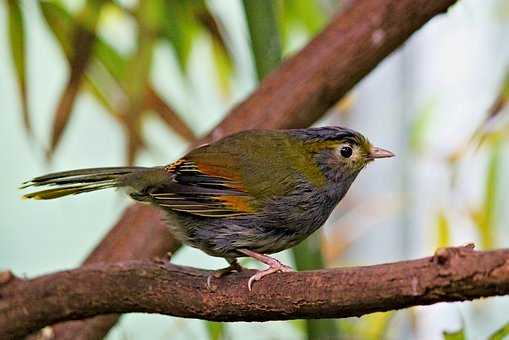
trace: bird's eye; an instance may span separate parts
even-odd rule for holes
[[[345,158],[349,158],[352,154],[352,148],[348,146],[345,146],[340,149],[340,154]]]

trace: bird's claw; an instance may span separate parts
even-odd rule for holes
[[[233,263],[228,267],[214,271],[208,275],[207,280],[207,288],[209,289],[211,288],[212,278],[220,279],[222,277],[232,272],[238,272],[242,271],[242,267],[236,262],[234,263]]]
[[[290,267],[278,262],[274,265],[264,270],[260,270],[255,274],[250,277],[248,281],[248,290],[252,292],[252,286],[254,282],[259,280],[265,276],[278,272],[293,272],[294,270]]]

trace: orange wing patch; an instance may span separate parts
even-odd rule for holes
[[[251,205],[249,201],[249,197],[245,196],[244,196],[223,195],[225,196],[221,196],[217,197],[217,199],[230,209],[234,211],[245,213],[252,213],[255,211]]]
[[[160,190],[151,193],[153,201],[161,206],[172,210],[205,217],[227,218],[251,214],[256,211],[251,204],[252,197],[246,194],[239,174],[233,169],[214,164],[200,163],[188,159],[182,158],[168,165],[163,169],[173,176],[173,183]]]
[[[187,161],[184,159],[178,159],[172,163],[166,166],[165,166],[164,170],[169,173],[174,173],[180,165],[184,164]]]

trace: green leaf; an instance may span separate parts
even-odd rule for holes
[[[61,21],[63,17],[60,10],[55,7],[50,7],[44,2],[41,3],[41,9],[48,24],[59,41],[66,41],[65,46],[63,43],[64,50],[69,62],[70,70],[70,74],[66,85],[57,105],[53,122],[53,128],[50,146],[48,153],[48,157],[52,156],[61,139],[63,133],[68,123],[71,116],[74,103],[76,99],[90,59],[93,53],[93,49],[95,41],[95,30],[99,17],[101,8],[106,0],[88,0],[78,14],[75,25],[71,26],[67,26],[68,22]],[[59,28],[66,26],[67,30],[59,33]]]
[[[233,73],[234,64],[233,62],[233,58],[222,35],[219,27],[221,23],[218,23],[219,18],[215,18],[205,6],[201,11],[196,11],[196,18],[210,38],[212,46],[212,53],[219,87],[221,91],[225,96],[229,93],[230,87],[230,79]]]
[[[490,335],[488,339],[491,340],[501,340],[508,339],[509,337],[509,322],[503,326]]]
[[[321,1],[313,0],[304,1],[284,0],[277,1],[278,25],[285,54],[289,52],[291,32],[297,30],[301,32],[304,31],[308,37],[312,36],[321,30],[327,21],[328,16],[323,9]],[[329,11],[332,13],[336,11]]]
[[[284,11],[284,16],[289,24],[303,26],[308,33],[314,34],[321,30],[325,24],[327,17],[320,5],[319,1],[314,0],[308,1],[304,1],[282,0],[283,5],[281,10]]]
[[[40,1],[39,5],[44,18],[54,36],[59,43],[67,59],[69,59],[72,54],[72,35],[74,23],[74,20],[68,12],[61,6],[55,3],[47,1]]]
[[[217,77],[218,85],[221,91],[220,92],[225,96],[230,92],[231,82],[231,76],[233,73],[233,63],[229,54],[225,50],[220,43],[219,44],[216,40],[212,40],[212,53]]]
[[[243,5],[249,32],[250,34],[251,48],[255,63],[257,76],[259,80],[263,79],[266,75],[280,64],[282,55],[276,18],[276,14],[275,3],[271,0],[243,0]]]
[[[88,68],[86,76],[87,80],[87,87],[92,93],[101,105],[116,117],[120,116],[115,110],[115,106],[110,98],[119,97],[119,92],[122,91],[115,82],[116,80],[107,74],[107,71],[118,70],[125,65],[125,60],[112,48],[107,44],[97,39],[96,40],[97,45],[94,49],[94,53],[101,56],[104,66],[100,65],[96,62],[92,62],[92,67]],[[40,3],[41,11],[51,30],[54,36],[57,40],[66,58],[69,63],[72,53],[72,33],[76,24],[75,20],[64,8],[57,4],[52,2],[44,1]],[[117,72],[117,82],[120,76]],[[104,70],[105,65],[108,70]]]
[[[463,329],[453,332],[444,331],[443,334],[444,340],[464,340],[466,339],[464,330]]]
[[[126,84],[130,81],[125,79],[125,70],[127,69],[131,72],[131,65],[127,65],[129,61],[110,45],[96,35],[91,63],[87,69],[85,75],[87,87],[102,106],[122,125],[127,125],[125,117],[125,103],[128,99]],[[52,22],[50,26],[66,57],[69,61],[73,51],[71,43],[73,28],[78,22],[63,8],[55,3],[47,2],[41,2],[41,9],[47,21]],[[143,99],[144,109],[154,111],[168,127],[174,130],[185,139],[189,141],[197,140],[194,133],[149,84]],[[142,139],[139,133],[131,132],[133,138]],[[133,130],[138,123],[137,129],[140,129],[139,123],[131,122]],[[130,148],[140,148],[133,143]]]
[[[195,134],[170,106],[157,94],[153,88],[149,86],[146,91],[144,101],[144,105],[145,109],[152,110],[155,112],[165,125],[175,131],[183,138],[187,141],[192,143],[198,140]]]
[[[11,55],[14,63],[20,96],[23,122],[25,129],[30,136],[32,133],[30,115],[29,110],[27,89],[26,80],[26,54],[25,43],[24,20],[22,11],[20,6],[20,2],[16,0],[7,0],[8,18],[8,29]]]
[[[499,181],[500,177],[499,173],[501,168],[501,158],[502,146],[500,141],[492,146],[488,167],[488,171],[486,179],[484,206],[484,210],[486,223],[482,226],[485,228],[481,230],[482,239],[482,243],[485,249],[491,249],[494,245],[494,236],[496,224],[496,212],[497,190],[499,187]]]
[[[413,151],[418,152],[422,151],[424,144],[425,137],[429,135],[429,131],[432,127],[433,116],[434,112],[435,104],[437,103],[433,100],[427,103],[417,115],[412,124],[410,131],[410,146]]]
[[[486,118],[481,123],[471,137],[471,141],[478,141],[478,145],[488,142],[493,142],[508,136],[509,134],[509,125],[507,115],[501,115],[509,100],[509,67],[508,67],[503,81],[499,89],[499,93],[492,104],[487,111]]]
[[[165,14],[164,19],[161,23],[161,28],[163,36],[167,39],[175,50],[180,67],[183,73],[186,73],[189,57],[191,53],[192,45],[193,41],[197,36],[200,30],[200,28],[194,16],[195,12],[200,9],[207,10],[204,1],[165,1],[163,8]]]
[[[445,214],[444,210],[441,210],[438,215],[437,218],[437,231],[438,237],[437,248],[446,247],[450,244],[450,225]]]
[[[225,324],[221,322],[217,322],[207,321],[206,324],[209,337],[209,340],[221,340],[225,338],[225,333],[226,329]]]
[[[127,160],[129,165],[134,164],[138,152],[143,148],[144,144],[142,133],[142,116],[145,110],[144,104],[145,100],[145,94],[149,84],[149,79],[155,42],[155,35],[150,25],[153,20],[155,6],[156,2],[147,1],[143,1],[138,3],[136,10],[136,16],[138,19],[138,28],[137,47],[127,62],[127,69],[130,71],[124,73],[123,86],[126,90],[126,94],[129,101],[129,105],[125,112],[126,130],[128,142],[127,155]]]

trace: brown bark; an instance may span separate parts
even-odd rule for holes
[[[378,311],[384,311],[445,301],[460,301],[509,293],[509,249],[485,252],[478,252],[468,247],[440,249],[434,257],[372,266],[273,274],[255,283],[252,293],[247,290],[247,279],[254,271],[248,270],[213,281],[211,289],[207,289],[208,271],[171,265],[168,261],[147,262],[138,261],[110,264],[102,263],[48,275],[26,281],[17,279],[0,287],[0,338],[5,339],[23,336],[48,324],[59,321],[89,317],[100,314],[138,312],[158,313],[182,317],[222,321],[261,321],[303,318],[336,318],[357,316]]]
[[[281,67],[270,74],[255,92],[231,111],[224,121],[215,128],[201,143],[244,129],[255,128],[281,128],[304,127],[310,125],[388,55],[401,45],[414,32],[436,15],[446,11],[456,0],[423,1],[415,0],[352,0],[342,13],[334,18],[324,31],[295,56],[285,61]],[[101,261],[114,261],[155,256],[163,256],[170,248],[161,247],[156,251],[147,250],[151,244],[169,237],[167,231],[162,228],[156,228],[139,240],[142,228],[131,228],[124,230],[121,222],[111,233],[121,232],[123,236],[122,246],[106,239],[97,247],[94,256]],[[67,325],[59,325],[53,328],[58,338],[66,338],[95,339],[102,338],[117,320],[116,316],[104,316]],[[147,218],[155,218],[160,213],[155,209],[146,207],[144,213]],[[140,245],[139,251],[128,254],[124,250]],[[96,263],[93,256],[86,263]]]
[[[162,211],[147,205],[135,204],[125,210],[121,218],[89,256],[84,263],[86,265],[104,262],[115,262],[140,259],[151,259],[164,256],[169,252],[175,252],[181,245],[171,236],[163,219],[164,215]],[[96,339],[102,339],[118,321],[119,315],[114,314],[95,317],[87,320],[71,321],[55,325],[49,330],[32,335],[31,340],[46,338],[45,334],[50,333],[52,338],[75,340]]]
[[[332,19],[329,25],[295,56],[284,61],[280,67],[268,75],[252,95],[235,107],[225,119],[206,139],[208,141],[216,137],[241,130],[255,128],[292,128],[309,126],[319,118],[344,95],[387,56],[400,46],[417,30],[433,17],[447,10],[456,0],[423,1],[419,0],[351,0],[345,2],[341,12]]]

